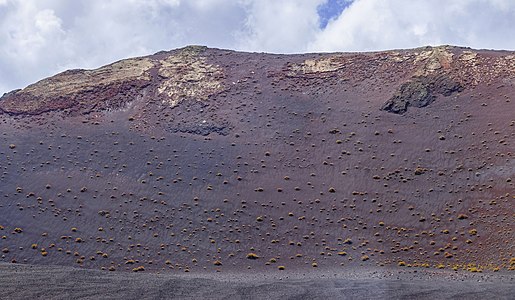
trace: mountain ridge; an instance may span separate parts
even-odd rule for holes
[[[152,92],[153,96],[165,98],[173,107],[183,98],[191,97],[204,99],[209,96],[221,92],[223,75],[223,69],[216,69],[216,64],[205,64],[206,57],[200,54],[207,52],[226,53],[236,52],[229,50],[212,49],[201,46],[188,46],[177,50],[159,52],[149,56],[121,60],[94,70],[69,70],[42,80],[23,89],[10,92],[0,98],[0,111],[12,114],[38,114],[45,111],[71,108],[89,102],[81,100],[81,96],[87,97],[88,89],[95,87],[107,87],[107,91],[95,91],[96,104],[102,104],[104,98],[108,98],[134,90],[141,90],[156,81],[159,86]],[[280,69],[269,71],[279,73],[284,70],[287,76],[294,77],[300,75],[334,73],[342,70],[347,62],[352,64],[352,58],[363,56],[372,56],[370,63],[373,69],[378,62],[390,60],[403,64],[407,70],[415,64],[416,70],[412,70],[411,79],[417,82],[427,81],[432,82],[437,78],[445,77],[452,73],[454,77],[461,76],[461,78],[444,78],[449,84],[465,86],[471,79],[470,84],[475,85],[480,80],[486,81],[490,78],[479,78],[478,74],[487,70],[474,70],[468,74],[458,74],[457,69],[462,71],[482,64],[478,61],[492,57],[477,57],[481,53],[488,53],[449,46],[415,48],[411,50],[359,53],[304,54],[319,58],[311,59],[307,58],[304,62],[291,66],[287,64]],[[492,64],[494,73],[505,68],[505,75],[514,76],[513,53],[496,58]],[[385,107],[389,107],[398,113],[404,113],[410,105],[410,101],[401,101],[401,107],[394,109],[385,100]],[[49,101],[47,98],[56,96],[67,99]],[[435,77],[428,80],[417,80],[431,75]],[[40,104],[34,107],[30,99]],[[202,88],[194,87],[200,83],[204,84]],[[451,64],[455,64],[455,70],[450,70]],[[241,53],[245,55],[259,55],[261,54]],[[273,57],[277,54],[264,54]],[[180,74],[175,77],[169,77],[173,74]],[[195,81],[196,85],[188,84]],[[393,95],[389,102],[394,101]],[[456,60],[453,56],[459,56]],[[108,93],[101,97],[102,93]]]

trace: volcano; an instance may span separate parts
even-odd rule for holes
[[[93,70],[69,70],[0,97],[0,263],[63,266],[119,272],[201,273],[222,272],[300,272],[368,268],[395,268],[460,270],[475,272],[507,271],[515,268],[514,242],[515,118],[515,52],[482,50],[445,46],[367,53],[339,53],[287,55],[239,52],[193,46],[121,61]]]

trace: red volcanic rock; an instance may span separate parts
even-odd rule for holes
[[[515,236],[513,231],[515,104],[515,56],[514,52],[477,50],[446,46],[382,52],[284,55],[245,53],[194,46],[121,61],[95,70],[66,71],[0,97],[0,242],[4,250],[0,261],[64,265],[114,271],[206,272],[232,270],[251,272],[290,272],[298,270],[326,270],[343,267],[381,266],[488,271],[511,269]]]

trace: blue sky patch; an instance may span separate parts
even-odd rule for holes
[[[350,0],[328,0],[323,4],[318,7],[318,14],[320,18],[320,28],[323,29],[325,28],[330,20],[339,16],[343,11],[346,8],[354,1]]]

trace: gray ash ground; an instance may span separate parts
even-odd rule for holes
[[[453,274],[448,271],[408,270],[394,270],[386,268],[379,270],[362,269],[331,272],[310,272],[306,274],[284,273],[276,271],[261,273],[221,273],[196,275],[192,273],[179,275],[142,273],[132,274],[51,266],[47,267],[0,263],[0,298],[5,299],[26,299],[31,298],[64,299],[74,298],[87,299],[274,299],[486,299],[511,299],[515,289],[512,277],[504,275],[462,274]],[[47,283],[42,286],[41,281]]]

